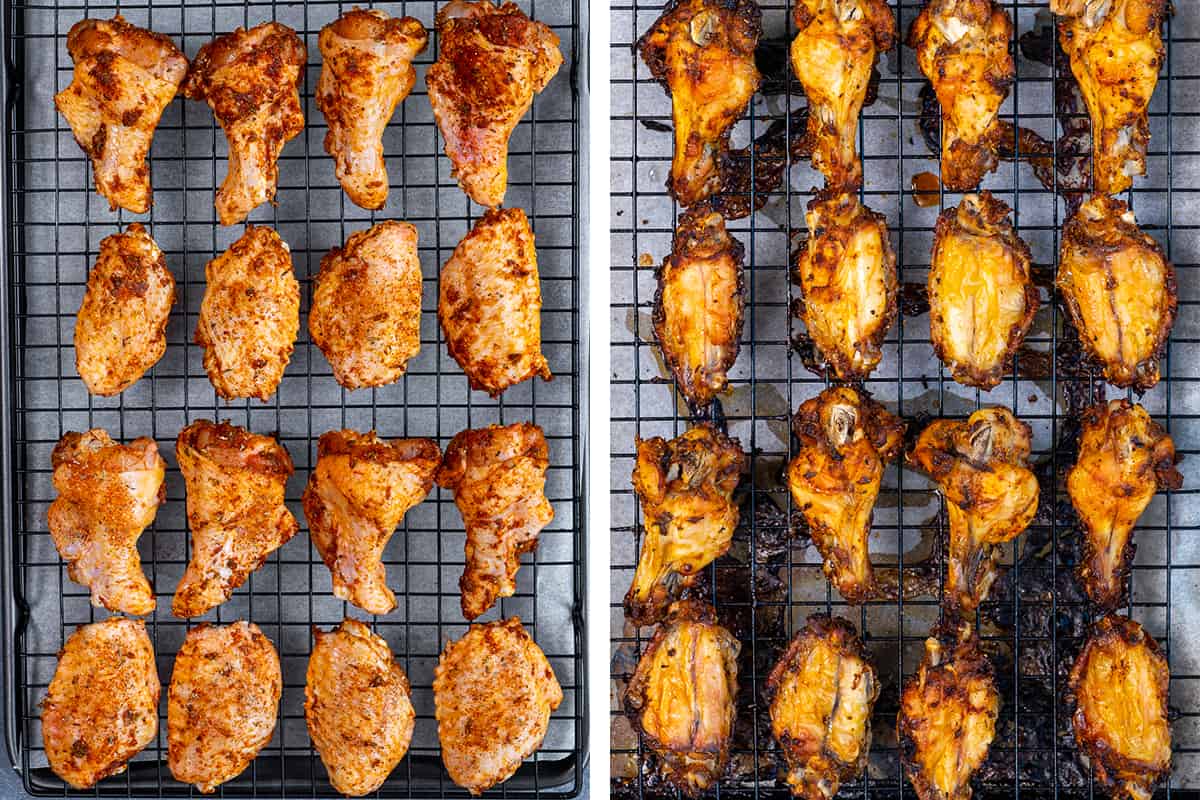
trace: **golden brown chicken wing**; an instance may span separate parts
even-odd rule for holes
[[[815,613],[795,636],[769,675],[764,692],[770,711],[773,735],[780,746],[788,766],[786,780],[794,795],[811,800],[828,800],[836,795],[842,782],[859,777],[866,766],[871,740],[871,716],[880,688],[872,661],[852,625],[842,618]]]
[[[624,599],[625,613],[634,624],[641,626],[659,622],[680,592],[694,581],[702,569],[728,550],[740,513],[732,496],[749,462],[738,441],[730,438],[708,423],[701,423],[670,442],[658,437],[637,442],[637,458],[631,479],[642,507],[644,535],[633,582]]]
[[[277,161],[284,144],[304,130],[304,116],[298,92],[307,58],[306,46],[294,30],[278,22],[269,22],[247,30],[239,28],[204,45],[194,58],[182,90],[187,98],[208,103],[228,140],[229,170],[214,199],[219,223],[229,226],[243,221],[252,210],[264,202],[274,200],[278,176]]]
[[[418,257],[416,228],[408,223],[388,220],[351,235],[343,248],[334,247],[322,260],[320,271],[315,280],[308,325],[312,340],[327,358],[339,383],[349,389],[387,385],[404,374],[408,360],[416,356],[420,347],[420,327],[422,275]]]
[[[850,387],[832,387],[801,404],[792,422],[800,446],[788,469],[788,483],[794,503],[805,517],[812,540],[823,557],[825,575],[849,603],[860,603],[873,598],[877,588],[868,549],[873,510],[880,487],[884,465],[900,455],[906,424],[876,401]]]
[[[380,10],[355,7],[321,29],[318,41],[323,60],[315,100],[328,125],[323,147],[335,160],[335,174],[349,198],[359,206],[368,209],[381,209],[387,201],[389,185],[383,154],[382,136],[396,108],[412,90],[417,75],[411,61],[428,46],[428,34],[421,22],[413,17],[393,18]]]
[[[74,24],[67,35],[67,49],[75,65],[72,83],[55,97],[55,106],[69,124],[77,142],[91,160],[97,193],[109,200],[111,209],[122,208],[137,214],[148,212],[153,200],[147,159],[155,129],[166,106],[173,100],[188,71],[187,59],[167,36],[128,24],[119,14],[110,20],[84,19]]]
[[[855,381],[867,378],[882,359],[881,345],[898,312],[896,257],[890,243],[884,217],[862,205],[854,194],[820,195],[809,203],[806,219],[810,235],[799,251],[796,267],[796,278],[801,290],[802,301],[798,306],[799,315],[815,345],[840,380]]]
[[[734,124],[746,111],[762,80],[753,56],[761,33],[761,11],[754,0],[670,0],[659,18],[637,43],[638,51],[654,77],[671,96],[674,127],[674,153],[667,188],[681,206],[690,207],[722,190],[721,166],[729,150],[729,135]]]
[[[541,92],[558,71],[563,61],[558,38],[547,25],[530,19],[513,1],[495,5],[489,0],[452,0],[437,12],[436,23],[440,43],[437,61],[427,69],[426,81],[430,102],[452,166],[452,172],[467,195],[478,204],[494,209],[503,202],[507,184],[508,143],[515,126],[531,107],[534,96]]]
[[[957,382],[987,390],[993,389],[1012,368],[1012,357],[1025,339],[1039,305],[1039,296],[1030,276],[1031,253],[1026,243],[1017,236],[1008,217],[1009,207],[986,191],[963,196],[960,206],[943,210],[937,221],[928,282],[931,340],[936,353]]]
[[[301,499],[313,544],[332,573],[333,594],[373,614],[387,614],[396,607],[394,593],[388,588],[382,557],[385,546],[408,510],[423,500],[433,486],[435,472],[442,458],[437,444],[429,439],[381,440],[373,431],[363,434],[349,429],[324,433],[318,442],[318,460]]]
[[[997,114],[1015,78],[1015,65],[1009,50],[1013,24],[1008,12],[990,0],[929,0],[911,27],[908,42],[916,51],[919,69],[932,83],[942,111],[941,148],[941,181],[946,188],[955,191],[968,191],[975,188],[983,177],[997,166],[997,148],[1005,137],[1005,128],[997,122]]]
[[[176,617],[196,617],[223,603],[267,557],[293,536],[300,526],[284,504],[285,484],[295,469],[286,450],[272,437],[255,434],[226,422],[218,424],[199,419],[183,429],[177,438],[176,455],[186,486],[187,514],[193,542],[191,559],[173,598],[172,611]]]
[[[543,651],[526,632],[518,617],[481,624],[474,624],[461,639],[447,643],[437,666],[433,686],[436,715],[442,760],[452,780],[475,796],[512,776],[524,761],[540,747],[548,728],[551,714],[563,701],[562,689]]]
[[[46,758],[52,771],[77,790],[88,789],[105,777],[123,772],[129,760],[156,739],[158,727],[158,704],[161,690],[152,645],[143,621],[112,616],[104,621],[81,626],[69,637],[58,655],[58,664],[42,704],[42,734]]]
[[[1102,366],[1106,380],[1116,386],[1143,391],[1157,384],[1160,376],[1158,363],[1175,318],[1177,304],[1175,270],[1155,240],[1141,231],[1126,204],[1103,195],[1097,195],[1085,202],[1063,227],[1057,284],[1065,305],[1085,347]]]
[[[435,475],[438,485],[452,492],[466,529],[465,566],[460,582],[462,612],[468,620],[473,620],[493,606],[497,598],[512,596],[516,591],[515,577],[520,565],[520,555],[536,549],[538,533],[553,520],[554,510],[543,492],[549,463],[548,447],[541,428],[530,422],[461,431],[446,448],[444,461]]]
[[[1029,465],[1031,431],[1028,425],[1016,419],[1007,408],[999,407],[977,410],[965,421],[938,419],[928,425],[907,457],[908,462],[931,477],[937,484],[945,504],[949,525],[949,541],[943,601],[948,611],[969,617],[986,597],[999,573],[1000,546],[1020,535],[1032,521],[1039,504],[1039,484]]]
[[[175,780],[194,785],[203,793],[209,793],[241,773],[273,737],[282,689],[279,657],[272,643],[254,623],[239,621],[229,625],[202,624],[189,631],[175,659],[168,694],[168,765]]]
[[[1137,622],[1118,615],[1109,615],[1096,622],[1070,673],[1066,701],[1072,711],[1072,725],[1076,742],[1086,756],[1096,778],[1107,794],[1113,798],[1133,800],[1150,800],[1157,784],[1170,774],[1172,747],[1168,708],[1169,666],[1157,643]]]
[[[1183,478],[1175,468],[1175,451],[1172,439],[1149,415],[1143,407],[1122,399],[1094,405],[1083,413],[1079,457],[1067,476],[1067,490],[1083,528],[1082,557],[1075,571],[1080,583],[1091,601],[1108,611],[1125,602],[1127,580],[1135,550],[1132,534],[1138,518],[1159,489],[1179,489]]]

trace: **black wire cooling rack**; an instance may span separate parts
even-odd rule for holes
[[[551,452],[546,491],[557,513],[518,575],[518,591],[485,618],[518,615],[547,654],[566,695],[539,753],[494,795],[572,797],[582,786],[586,743],[583,614],[582,373],[579,264],[579,69],[581,6],[573,0],[530,0],[520,5],[559,35],[566,63],[511,140],[508,204],[526,209],[536,232],[543,297],[543,347],[556,378],[512,387],[499,402],[469,391],[466,379],[446,351],[436,319],[437,272],[480,213],[451,179],[424,87],[424,73],[437,51],[436,34],[419,60],[416,89],[401,105],[384,139],[392,190],[386,208],[372,214],[346,201],[322,146],[325,124],[312,99],[320,66],[317,32],[354,3],[128,2],[113,4],[13,0],[4,3],[6,118],[4,187],[5,249],[3,421],[6,717],[9,750],[29,792],[63,796],[67,787],[46,768],[38,710],[63,642],[76,626],[107,616],[89,605],[87,590],[69,581],[46,530],[46,509],[53,496],[49,453],[63,432],[101,426],[122,441],[150,435],[168,462],[167,500],[141,541],[142,563],[158,594],[158,611],[147,620],[164,686],[189,623],[170,616],[170,598],[189,557],[183,486],[174,457],[174,438],[195,418],[224,419],[279,437],[297,465],[287,492],[288,505],[304,525],[299,499],[322,432],[338,428],[377,429],[383,437],[432,437],[444,447],[461,428],[529,420],[543,427]],[[223,228],[214,222],[213,191],[225,174],[226,142],[206,105],[179,98],[167,108],[155,136],[151,162],[155,204],[148,217],[112,212],[92,190],[90,168],[51,100],[72,78],[64,37],[74,22],[87,16],[107,18],[119,11],[130,21],[170,36],[190,57],[216,34],[276,19],[305,37],[309,59],[303,90],[307,128],[282,151],[278,205],[260,207],[249,220],[273,226],[288,243],[303,290],[301,334],[281,385],[269,402],[220,402],[213,394],[192,338],[204,285],[204,265],[240,235],[244,227]],[[343,391],[306,332],[309,285],[323,254],[355,231],[383,219],[406,219],[418,228],[424,284],[421,351],[399,383],[373,390]],[[463,525],[448,493],[437,491],[409,513],[384,554],[390,584],[400,599],[396,612],[368,620],[389,643],[410,678],[417,718],[412,748],[379,793],[388,797],[466,795],[447,778],[440,762],[430,686],[442,643],[465,632],[457,586],[463,563]],[[304,679],[313,625],[329,627],[358,612],[332,597],[329,574],[310,545],[305,528],[208,619],[227,622],[244,617],[259,624],[280,652],[285,686],[276,736],[242,775],[220,788],[226,796],[333,796],[311,745],[303,719]],[[178,303],[171,316],[166,357],[140,382],[115,399],[89,397],[74,370],[73,322],[100,240],[136,220],[145,222],[178,279]],[[105,780],[89,796],[188,795],[194,790],[173,780],[165,763],[165,690],[158,739],[121,775]],[[413,14],[432,30],[437,3],[370,3],[396,16]]]
[[[882,363],[865,387],[918,431],[932,416],[964,417],[980,406],[1005,404],[1032,426],[1043,501],[1037,520],[1006,554],[1007,573],[994,587],[976,622],[997,670],[1004,706],[990,757],[975,781],[980,796],[1091,797],[1094,779],[1077,754],[1061,699],[1066,671],[1091,618],[1071,573],[1076,557],[1075,520],[1061,480],[1074,459],[1078,412],[1092,402],[1121,395],[1080,357],[1078,341],[1050,294],[1060,229],[1086,175],[1085,108],[1071,99],[1073,79],[1053,40],[1046,2],[1003,2],[1014,21],[1017,79],[1001,117],[1025,132],[984,185],[1013,208],[1018,232],[1032,247],[1044,304],[1010,377],[989,393],[952,382],[932,352],[923,298],[936,215],[961,197],[912,180],[923,171],[937,174],[938,106],[928,104],[913,51],[902,44],[879,60],[877,96],[864,111],[858,144],[864,159],[863,203],[886,215],[903,283],[901,316],[889,335]],[[738,204],[759,210],[728,225],[747,248],[746,326],[729,393],[710,414],[740,440],[754,464],[743,485],[742,522],[729,553],[714,563],[701,590],[743,644],[731,768],[715,794],[742,797],[786,796],[761,688],[789,637],[812,612],[831,611],[853,620],[874,658],[884,687],[873,718],[874,739],[866,777],[841,789],[844,797],[912,797],[899,765],[894,722],[902,680],[915,671],[938,610],[942,514],[928,480],[893,463],[885,475],[871,544],[873,561],[890,579],[892,599],[848,608],[829,584],[792,508],[782,473],[793,449],[789,416],[826,384],[805,366],[810,350],[789,312],[796,293],[789,279],[791,256],[804,233],[804,207],[822,180],[799,147],[806,102],[787,62],[792,3],[766,0],[758,59],[765,83],[733,135],[734,156],[756,175]],[[1192,3],[1178,3],[1163,32],[1168,56],[1152,105],[1149,169],[1127,195],[1142,227],[1162,244],[1178,270],[1179,310],[1160,384],[1139,400],[1167,427],[1183,457],[1184,490],[1155,498],[1139,525],[1129,613],[1162,642],[1171,664],[1175,770],[1164,797],[1200,784],[1200,641],[1195,626],[1200,604],[1200,472],[1197,468],[1200,357],[1200,223],[1200,16]],[[662,364],[651,323],[656,266],[669,251],[678,209],[665,191],[672,143],[669,101],[632,48],[663,10],[659,0],[614,3],[612,56],[613,468],[611,712],[613,793],[621,797],[671,794],[648,766],[650,760],[621,707],[621,694],[652,631],[629,626],[620,607],[637,559],[641,518],[630,484],[636,437],[680,435],[692,421]],[[892,0],[901,42],[923,3]]]

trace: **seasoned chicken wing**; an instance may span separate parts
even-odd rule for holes
[[[282,690],[281,666],[275,647],[254,623],[239,621],[229,625],[202,624],[189,631],[175,659],[168,694],[168,765],[175,780],[196,786],[201,793],[209,793],[241,773],[271,739],[275,729]]]
[[[156,739],[158,727],[157,709],[161,690],[152,645],[143,621],[112,616],[104,621],[81,626],[69,637],[58,655],[58,663],[42,705],[42,734],[46,758],[52,770],[77,791],[90,788],[103,778],[124,772],[128,761]]]
[[[304,118],[299,93],[307,58],[306,46],[294,30],[278,22],[268,22],[247,30],[239,28],[204,45],[194,58],[182,90],[187,98],[208,103],[227,138],[229,163],[227,174],[215,197],[215,207],[221,225],[241,223],[254,208],[275,198],[278,176],[277,161],[284,144],[304,131]]]
[[[793,420],[793,429],[800,443],[786,475],[794,503],[807,522],[811,539],[823,557],[825,575],[849,603],[860,603],[873,598],[877,588],[868,549],[873,510],[880,487],[884,465],[900,455],[906,424],[876,401],[850,387],[832,387],[801,404]]]
[[[853,625],[841,618],[817,614],[810,616],[805,627],[796,634],[768,677],[764,693],[769,706],[773,735],[780,746],[788,767],[786,779],[794,795],[811,800],[828,800],[836,795],[842,782],[859,777],[866,766],[871,740],[871,716],[880,688],[874,666]]]
[[[708,423],[701,423],[670,442],[658,437],[637,442],[637,457],[631,481],[642,507],[644,534],[634,578],[624,600],[625,613],[634,624],[642,626],[659,622],[680,592],[698,578],[698,572],[728,550],[739,519],[739,509],[732,496],[749,462],[738,441],[730,438]]]
[[[310,737],[325,766],[333,789],[346,796],[363,796],[376,791],[407,753],[413,734],[415,714],[410,698],[409,680],[384,639],[361,622],[347,618],[332,632],[313,629],[314,643],[307,669],[305,715]]]
[[[1154,422],[1143,407],[1122,399],[1094,405],[1083,413],[1078,460],[1067,475],[1067,490],[1083,528],[1082,557],[1075,571],[1080,583],[1091,601],[1107,611],[1125,603],[1127,581],[1135,550],[1131,535],[1138,519],[1158,490],[1181,488],[1182,476],[1175,468],[1175,444],[1161,426]]]
[[[248,225],[244,233],[226,252],[206,264],[206,284],[194,339],[204,350],[204,365],[216,393],[224,399],[255,397],[265,402],[276,390],[292,353],[299,326],[300,288],[294,275],[289,247],[273,229]]]
[[[1063,227],[1057,283],[1065,305],[1085,347],[1102,366],[1106,380],[1116,386],[1143,391],[1157,384],[1160,375],[1158,362],[1175,319],[1177,304],[1175,270],[1155,240],[1141,231],[1126,204],[1101,194],[1085,202]]]
[[[964,196],[958,207],[944,210],[938,217],[928,280],[931,340],[936,353],[957,382],[987,390],[993,389],[1012,368],[1012,357],[1025,339],[1039,305],[1039,296],[1030,276],[1031,253],[1027,244],[1017,236],[1008,217],[1010,208],[986,191]]]
[[[446,449],[444,460],[436,475],[438,485],[452,492],[466,529],[465,566],[460,582],[462,612],[468,620],[473,620],[493,606],[498,598],[512,596],[516,591],[515,577],[520,565],[520,555],[535,550],[539,532],[554,519],[554,510],[543,492],[549,461],[548,447],[541,428],[531,423],[518,423],[506,426],[493,425],[486,428],[466,430],[456,434]]]
[[[1013,26],[1008,12],[990,0],[929,0],[911,27],[908,42],[917,52],[918,67],[931,82],[942,111],[941,146],[941,183],[951,191],[968,191],[975,188],[983,177],[997,166],[997,148],[1005,137],[1005,127],[997,122],[997,114],[1015,78],[1015,65],[1009,49]]]
[[[301,499],[313,544],[332,573],[333,594],[373,614],[387,614],[396,607],[395,596],[387,585],[382,556],[389,539],[409,509],[421,502],[432,488],[441,453],[436,443],[429,439],[381,440],[373,431],[365,434],[348,429],[323,433],[318,444],[318,459]]]
[[[83,19],[73,25],[67,35],[67,49],[75,65],[72,83],[55,97],[55,106],[70,126],[76,141],[91,160],[97,193],[106,198],[113,210],[119,207],[134,213],[147,213],[153,200],[147,159],[155,129],[166,106],[173,100],[188,71],[188,60],[168,37],[127,23],[119,14],[110,20]]]
[[[539,748],[548,729],[551,714],[563,701],[562,689],[544,653],[524,629],[518,617],[481,624],[474,624],[461,639],[447,643],[437,666],[433,686],[436,718],[443,762],[452,780],[475,796],[511,777],[525,760]]]
[[[796,267],[796,277],[803,299],[798,305],[799,315],[818,350],[842,381],[862,380],[869,376],[882,359],[881,345],[898,312],[898,284],[895,254],[890,243],[884,217],[861,204],[854,194],[820,195],[809,203],[806,219],[810,235],[799,251]]]
[[[408,223],[388,220],[352,234],[342,248],[335,247],[322,259],[320,271],[315,280],[308,325],[312,340],[327,358],[339,383],[349,389],[387,385],[403,375],[408,361],[417,355],[420,347],[420,329],[422,274],[418,257],[416,228]]]
[[[382,209],[388,196],[389,184],[383,155],[382,136],[396,108],[412,90],[417,75],[411,61],[428,46],[428,34],[421,22],[413,17],[393,18],[380,10],[354,8],[322,28],[317,42],[323,59],[315,100],[328,125],[323,147],[335,160],[335,174],[349,198],[359,206],[368,209]]]
[[[479,204],[493,209],[503,202],[507,184],[508,141],[519,120],[530,110],[534,96],[541,92],[560,69],[563,61],[558,38],[547,25],[530,19],[513,1],[495,5],[488,0],[451,0],[436,13],[439,48],[438,60],[427,69],[426,81],[429,98],[453,171],[466,195]]]
[[[761,11],[754,0],[670,0],[659,18],[637,43],[637,49],[653,76],[671,96],[674,127],[674,153],[667,188],[681,206],[688,207],[722,191],[721,165],[728,153],[730,130],[748,107],[762,80],[753,56],[761,33]]]
[[[285,484],[295,469],[285,448],[272,437],[255,434],[226,422],[218,424],[199,419],[183,429],[177,438],[176,455],[186,486],[187,517],[193,540],[191,559],[173,598],[172,611],[176,617],[196,617],[223,603],[267,557],[293,536],[300,526],[284,504]]]

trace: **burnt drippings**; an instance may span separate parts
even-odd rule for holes
[[[899,305],[900,313],[906,316],[918,316],[928,313],[930,309],[927,286],[922,283],[907,281],[901,283],[899,295]]]
[[[804,107],[791,112],[783,119],[776,120],[747,147],[730,150],[721,163],[722,191],[710,201],[715,209],[728,219],[738,219],[749,215],[764,205],[770,193],[778,191],[782,187],[789,163],[810,158],[813,148],[807,136],[808,108]]]
[[[648,130],[663,133],[670,133],[672,130],[671,126],[657,120],[646,118],[640,118],[639,123]]]

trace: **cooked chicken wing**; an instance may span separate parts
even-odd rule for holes
[[[836,795],[842,782],[863,774],[871,742],[871,716],[880,689],[873,663],[852,625],[842,618],[818,614],[810,616],[805,627],[797,633],[768,676],[764,694],[770,709],[773,734],[789,767],[786,779],[794,795],[811,800],[828,800]]]
[[[347,618],[332,632],[313,629],[314,643],[307,670],[305,716],[310,737],[325,766],[333,789],[346,796],[364,796],[377,790],[408,751],[414,729],[415,713],[411,703],[409,681],[384,639],[361,622]]]
[[[218,424],[199,419],[183,429],[177,438],[176,455],[186,486],[187,515],[193,542],[191,559],[173,598],[172,611],[176,617],[196,617],[223,603],[267,557],[293,536],[300,526],[284,504],[285,484],[295,469],[286,450],[272,437],[255,434],[226,422]]]
[[[512,776],[524,761],[539,748],[548,729],[551,714],[563,701],[562,689],[544,653],[524,629],[518,617],[481,624],[474,624],[461,639],[447,643],[437,666],[433,686],[438,733],[443,762],[452,780],[475,796]]]
[[[1165,59],[1162,25],[1167,13],[1167,0],[1050,0],[1051,11],[1060,16],[1060,40],[1087,106],[1092,126],[1094,188],[1096,192],[1110,195],[1122,192],[1132,186],[1132,176],[1145,174],[1147,145],[1150,137],[1147,109]]]
[[[965,421],[938,419],[928,425],[907,457],[908,462],[929,475],[937,484],[945,503],[949,526],[949,542],[943,600],[948,610],[969,617],[986,597],[999,573],[1000,546],[1020,535],[1032,521],[1039,504],[1039,483],[1029,467],[1032,434],[1028,425],[1016,419],[1007,408],[999,407],[977,410]]]
[[[879,492],[884,465],[900,455],[906,424],[876,401],[850,387],[832,387],[801,404],[792,423],[800,445],[788,469],[788,483],[794,503],[806,520],[811,538],[823,558],[825,575],[849,603],[862,603],[878,592],[868,550],[874,504]]]
[[[467,620],[473,620],[493,606],[497,598],[512,596],[516,591],[515,577],[520,565],[520,555],[536,549],[538,533],[553,520],[554,510],[543,492],[549,461],[548,447],[541,428],[530,422],[461,431],[446,448],[444,461],[436,474],[437,485],[452,491],[466,528],[465,565],[460,581],[462,611]]]
[[[1141,231],[1126,204],[1101,194],[1089,199],[1064,225],[1060,252],[1057,285],[1065,305],[1085,347],[1102,366],[1106,380],[1116,386],[1144,391],[1157,383],[1160,376],[1158,362],[1175,318],[1177,304],[1175,270],[1155,240]]]
[[[1175,468],[1175,451],[1172,439],[1149,415],[1143,407],[1123,399],[1095,405],[1083,413],[1078,460],[1067,475],[1067,490],[1083,527],[1082,556],[1075,573],[1091,601],[1108,611],[1125,603],[1126,585],[1135,550],[1131,535],[1138,519],[1158,489],[1179,489],[1183,478]]]
[[[938,217],[928,280],[931,340],[936,353],[958,383],[989,390],[997,386],[1012,367],[1012,357],[1024,340],[1039,306],[1039,296],[1030,276],[1031,253],[1027,244],[1017,236],[1008,217],[1010,208],[986,191],[964,196],[958,207],[944,210]]]
[[[241,773],[273,737],[282,690],[281,664],[273,644],[254,623],[239,621],[229,625],[202,624],[189,631],[175,659],[168,694],[168,766],[177,781],[195,785],[203,793],[209,793]]]
[[[422,277],[417,248],[417,229],[409,223],[389,220],[352,234],[342,248],[335,247],[321,260],[321,269],[315,280],[308,325],[312,340],[327,358],[339,383],[349,389],[387,385],[404,374],[408,360],[416,356],[420,347],[420,328]]]
[[[761,33],[761,11],[754,0],[669,0],[661,16],[637,43],[637,49],[653,76],[671,96],[674,127],[674,154],[667,188],[682,207],[692,206],[722,190],[721,166],[728,152],[730,130],[748,107],[762,80],[753,56]]]
[[[229,163],[227,174],[214,199],[219,223],[229,226],[243,221],[252,210],[264,202],[274,200],[278,176],[277,161],[284,144],[304,131],[304,118],[298,90],[303,79],[307,56],[306,46],[294,30],[278,22],[269,22],[247,30],[239,28],[204,45],[194,58],[182,90],[187,98],[208,103],[227,138]]]
[[[294,274],[289,247],[272,229],[249,225],[242,236],[225,252],[206,264],[206,285],[194,339],[204,350],[204,365],[216,393],[224,399],[255,397],[265,402],[276,390],[290,358],[299,328],[300,289]]]
[[[137,541],[143,531],[154,519],[160,504],[165,501],[164,480],[166,466],[153,439],[139,438],[125,446],[113,441],[105,430],[97,428],[84,433],[68,432],[58,443],[52,452],[53,482],[58,495],[48,509],[48,526],[58,552],[67,563],[69,578],[91,589],[91,604],[127,614],[143,615],[151,613],[156,605],[154,593],[142,570]]]
[[[995,169],[998,162],[996,150],[1004,138],[1005,128],[997,122],[998,109],[1008,95],[1015,76],[1015,65],[1009,50],[1013,24],[1008,12],[990,0],[929,0],[911,27],[908,42],[917,52],[918,65],[925,77],[931,81],[942,111],[941,149],[941,182],[951,191],[968,191],[976,187],[985,174]]]
[[[91,160],[97,193],[109,200],[111,210],[119,207],[138,214],[147,212],[153,200],[147,160],[154,132],[165,107],[173,100],[188,71],[188,61],[168,37],[130,24],[119,15],[110,20],[84,19],[74,24],[67,35],[67,49],[75,65],[72,83],[55,97],[55,106],[69,124],[77,142]]]
[[[881,345],[898,312],[896,257],[890,243],[884,217],[861,204],[854,194],[820,195],[809,203],[806,219],[810,235],[799,251],[795,274],[803,297],[797,309],[815,345],[840,380],[862,380],[869,376],[882,358]]]
[[[161,690],[152,645],[143,621],[112,616],[104,621],[81,626],[69,637],[58,655],[58,664],[42,704],[42,734],[46,758],[52,771],[77,790],[88,789],[105,777],[123,772],[129,760],[156,739],[158,727],[157,709]]]
[[[530,108],[534,99],[557,73],[563,61],[558,38],[546,24],[532,20],[513,2],[495,5],[489,0],[452,0],[437,12],[436,23],[440,43],[437,61],[427,70],[426,81],[429,98],[454,174],[465,193],[478,204],[495,209],[503,202],[507,184],[508,141],[518,122]]]
[[[432,487],[441,454],[437,444],[429,439],[381,440],[373,431],[363,434],[349,429],[324,433],[318,442],[318,459],[301,499],[312,542],[331,572],[334,595],[372,614],[387,614],[396,607],[394,593],[388,588],[382,557],[385,546],[408,510],[423,500]]]
[[[1071,670],[1066,698],[1068,706],[1073,709],[1072,725],[1076,742],[1085,755],[1098,782],[1110,797],[1133,800],[1151,800],[1156,785],[1170,774],[1172,749],[1168,705],[1169,666],[1157,643],[1137,622],[1119,615],[1108,615],[1094,624],[1088,639]]]
[[[323,60],[315,100],[328,125],[323,147],[335,160],[335,174],[349,198],[359,206],[368,209],[381,209],[386,202],[389,186],[383,155],[382,136],[396,108],[412,90],[417,75],[411,61],[428,46],[428,34],[421,22],[413,17],[393,18],[380,10],[355,7],[321,29],[318,41]]]
[[[728,550],[740,513],[732,496],[749,462],[738,441],[727,436],[708,423],[701,423],[670,442],[658,437],[637,442],[637,458],[631,479],[642,507],[644,535],[633,582],[624,599],[625,613],[634,624],[641,626],[659,622],[680,592],[694,581],[702,569]]]

